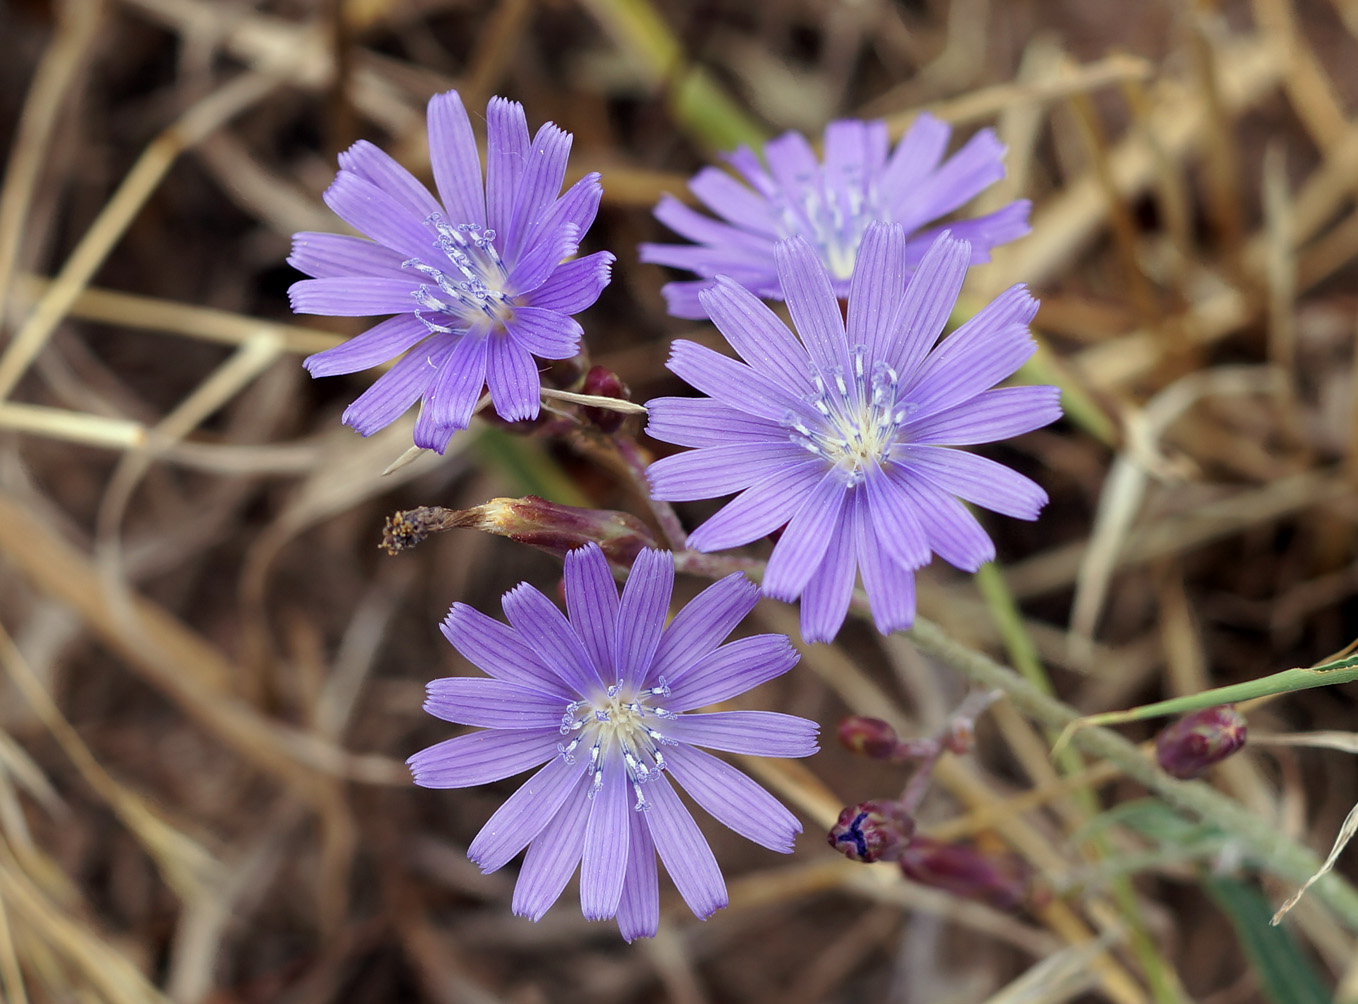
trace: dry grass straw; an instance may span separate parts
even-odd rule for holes
[[[348,574],[331,534],[359,534],[391,491],[480,491],[460,437],[444,458],[408,452],[409,421],[362,442],[339,430],[278,438],[291,419],[284,403],[260,409],[253,440],[204,430],[261,386],[286,357],[327,349],[340,335],[92,282],[188,154],[263,234],[327,225],[310,182],[296,181],[242,123],[279,95],[324,91],[360,131],[381,127],[401,160],[423,169],[422,97],[457,83],[473,108],[511,81],[542,89],[518,67],[545,14],[526,0],[500,4],[480,23],[467,61],[393,57],[367,44],[385,31],[417,48],[427,12],[386,0],[326,5],[298,20],[202,0],[67,1],[26,94],[0,197],[0,319],[10,334],[0,353],[0,426],[22,451],[94,448],[113,458],[108,471],[71,451],[98,482],[89,544],[0,482],[0,549],[6,573],[30,593],[0,629],[0,660],[68,761],[157,867],[178,914],[162,987],[144,976],[145,950],[111,940],[90,893],[33,839],[24,804],[75,820],[52,759],[29,751],[33,736],[0,734],[0,989],[8,1000],[80,994],[114,1002],[200,1001],[222,992],[218,964],[245,943],[236,919],[277,907],[273,886],[302,903],[322,950],[299,999],[340,999],[346,954],[363,944],[353,864],[378,860],[393,939],[430,999],[481,1001],[538,995],[572,980],[521,972],[524,953],[571,949],[593,994],[663,994],[686,1004],[740,995],[738,983],[722,984],[723,936],[739,947],[771,914],[797,921],[826,903],[850,903],[857,914],[819,941],[790,933],[782,1000],[827,1000],[914,937],[908,917],[933,917],[970,937],[1015,947],[1032,965],[1022,974],[985,952],[977,967],[994,1002],[1066,1000],[1088,988],[1119,1004],[1170,999],[1127,960],[1126,915],[1101,889],[1042,908],[1028,921],[901,882],[892,872],[806,856],[732,877],[729,916],[698,929],[668,900],[661,938],[621,958],[581,924],[525,930],[438,902],[368,840],[402,847],[401,821],[372,820],[350,784],[403,785],[407,774],[392,756],[348,752],[351,735],[386,727],[379,653],[405,644],[402,615],[441,575],[435,565],[397,565],[351,588],[337,628],[282,594],[302,537],[325,573]],[[962,127],[996,120],[1013,158],[1002,200],[1037,193],[1032,235],[977,272],[970,294],[978,300],[1018,280],[1050,289],[1081,318],[1077,339],[1054,330],[1043,351],[1109,422],[1113,453],[1042,439],[1043,460],[1098,505],[1092,520],[1004,570],[1012,594],[1044,614],[1021,625],[1045,663],[1086,674],[1085,695],[1126,696],[1137,686],[1187,693],[1217,683],[1222,653],[1198,624],[1210,592],[1185,571],[1210,544],[1226,540],[1264,554],[1266,534],[1314,518],[1351,550],[1358,404],[1350,403],[1342,466],[1314,442],[1304,392],[1316,375],[1301,311],[1319,285],[1358,258],[1358,129],[1325,62],[1284,0],[1255,0],[1252,28],[1228,29],[1206,4],[1178,7],[1171,53],[1073,60],[1055,35],[1026,44],[1016,80],[990,81],[982,58],[994,5],[956,2],[934,34],[904,31],[884,5],[867,5],[826,51],[856,42],[919,68],[868,104],[898,135],[923,107]],[[206,67],[223,55],[246,68],[173,93],[180,113],[141,153],[50,278],[28,273],[30,212],[100,36],[134,13],[165,28]],[[60,606],[171,708],[180,728],[212,735],[240,775],[228,797],[261,817],[257,833],[234,837],[100,766],[101,733],[82,739],[74,699],[46,686],[23,654],[25,618],[38,596]],[[1013,706],[996,707],[996,741],[1024,781],[979,760],[944,759],[937,800],[953,814],[927,827],[939,838],[998,837],[1059,889],[1115,861],[1073,861],[1064,841],[1088,819],[1077,793],[1123,797],[1125,778],[1106,761],[1057,777],[1040,732]],[[590,63],[596,86],[662,99],[697,146],[750,124],[682,32],[649,5],[592,0],[568,11],[607,29],[609,62]],[[201,343],[230,347],[165,407],[104,413],[51,405],[34,366],[84,321],[150,335],[171,355]],[[184,551],[209,576],[227,567],[231,652],[139,581],[134,551],[174,566],[178,536],[148,534],[139,503],[175,496],[180,478],[214,478],[236,563]],[[842,704],[920,735],[956,700],[934,665],[894,638],[881,651],[816,647],[803,654],[822,710]],[[668,154],[585,143],[571,174],[605,168],[607,207],[621,217],[684,185]],[[744,764],[810,821],[809,846],[845,803],[874,794],[812,762]],[[1311,833],[1304,782],[1238,762],[1213,779],[1240,804]],[[1323,615],[1358,590],[1349,568],[1307,569],[1270,614],[1275,632]],[[937,578],[920,600],[978,646],[1001,640],[972,587]],[[1241,122],[1282,98],[1302,126],[1311,160],[1275,144],[1263,154],[1242,144]],[[1350,942],[1319,912],[1299,911],[1298,930],[1332,960]],[[1274,744],[1351,750],[1352,734],[1332,728]],[[798,78],[802,85],[845,94],[850,74],[823,65]],[[1053,174],[1043,140],[1055,131],[1069,138],[1069,178]],[[776,75],[753,67],[737,75],[755,106]],[[456,581],[474,583],[487,572],[449,547]],[[1260,423],[1229,396],[1246,397],[1286,456],[1258,447]],[[1214,362],[1221,345],[1271,365],[1234,368]],[[768,605],[758,616],[796,634],[789,610]],[[1150,236],[1137,206],[1153,201],[1162,233]],[[487,955],[449,943],[479,929]],[[1051,604],[1066,589],[1075,595],[1066,624]],[[603,101],[596,89],[578,103],[584,122]],[[694,117],[704,95],[729,117]],[[863,661],[891,664],[896,681],[864,670]],[[1134,614],[1147,595],[1159,610],[1148,624]],[[1344,375],[1358,403],[1358,353]],[[448,820],[419,821],[443,842]],[[241,518],[242,499],[253,499],[264,516]],[[1266,332],[1262,354],[1247,333]]]

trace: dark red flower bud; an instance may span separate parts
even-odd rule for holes
[[[618,398],[624,400],[630,400],[630,391],[615,373],[602,366],[595,365],[586,373],[581,392],[592,396]],[[586,419],[604,433],[612,433],[620,427],[626,417],[623,413],[599,407],[585,406],[582,410]]]
[[[838,737],[840,744],[851,752],[877,760],[886,760],[893,757],[900,742],[898,735],[891,725],[880,719],[865,716],[853,715],[842,719],[838,728]]]
[[[1230,704],[1197,711],[1180,719],[1164,729],[1159,735],[1156,742],[1157,760],[1162,769],[1176,778],[1189,779],[1198,777],[1209,767],[1225,759],[1241,748],[1246,740],[1246,720]]]
[[[898,860],[902,873],[908,878],[920,884],[946,891],[958,897],[984,903],[1001,910],[1012,911],[1042,899],[1033,894],[1033,874],[1026,862],[1011,853],[984,854],[972,845],[964,843],[944,843],[926,836],[917,836],[908,846]]]
[[[828,844],[852,860],[866,863],[897,860],[905,850],[913,835],[916,825],[900,803],[892,801],[869,801],[843,809],[837,822],[827,835]]]

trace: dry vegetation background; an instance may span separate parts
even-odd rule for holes
[[[808,828],[789,860],[706,826],[731,883],[732,907],[701,924],[666,890],[660,937],[626,947],[611,924],[585,924],[570,892],[538,926],[509,915],[513,871],[480,877],[464,847],[513,782],[453,793],[415,790],[400,761],[451,731],[418,710],[427,679],[468,671],[435,630],[454,598],[498,615],[498,594],[524,577],[551,591],[560,562],[507,541],[460,530],[392,559],[376,549],[384,514],[423,503],[458,507],[525,492],[644,513],[641,501],[610,474],[568,448],[483,429],[384,478],[410,441],[409,421],[362,441],[337,416],[372,374],[311,383],[298,360],[362,329],[362,321],[289,316],[287,242],[294,230],[336,228],[320,199],[341,148],[366,136],[427,177],[422,108],[430,94],[456,85],[473,111],[503,93],[576,134],[573,174],[602,171],[606,201],[585,248],[619,255],[615,281],[584,319],[592,359],[616,369],[640,400],[680,388],[662,368],[670,337],[716,335],[664,316],[660,269],[636,263],[635,242],[663,237],[648,207],[744,130],[819,129],[835,115],[887,116],[896,135],[922,107],[955,122],[960,135],[993,124],[1010,148],[1009,176],[981,202],[1034,199],[1034,232],[973,275],[970,305],[1019,280],[1042,297],[1038,372],[1065,385],[1068,421],[988,452],[1043,482],[1053,502],[1036,525],[993,520],[1004,575],[977,582],[936,566],[924,573],[920,608],[957,639],[1019,666],[1085,713],[1117,708],[1317,662],[1358,636],[1356,330],[1358,295],[1358,7],[1349,0],[1228,2],[679,0],[0,0],[0,145],[8,154],[0,205],[0,996],[7,1002],[681,1002],[1266,1001],[1358,1000],[1351,890],[1336,881],[1302,903],[1273,941],[1258,932],[1298,875],[1260,861],[1231,828],[1147,807],[1145,787],[1095,759],[1064,782],[1047,754],[1052,734],[1006,700],[982,720],[976,753],[944,761],[923,812],[925,828],[1023,854],[1055,898],[1011,915],[902,882],[890,866],[852,866],[820,838],[841,805],[895,792],[902,778],[834,747],[833,726],[849,709],[891,719],[907,735],[930,734],[966,691],[965,679],[898,638],[884,640],[856,624],[752,700],[820,720],[831,740],[813,761],[763,769]],[[1267,830],[1324,854],[1358,793],[1351,752],[1256,743],[1207,779]],[[1252,735],[1354,730],[1351,689],[1298,693],[1249,710]],[[747,630],[789,630],[793,613],[766,602]]]

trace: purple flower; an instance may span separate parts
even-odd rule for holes
[[[648,402],[650,436],[695,449],[656,461],[648,470],[653,496],[674,502],[740,494],[689,536],[689,547],[707,552],[747,544],[787,524],[770,557],[762,591],[786,602],[801,596],[801,630],[807,641],[830,641],[844,620],[857,573],[861,573],[876,625],[885,634],[914,622],[913,571],[937,555],[971,572],[994,556],[993,542],[958,498],[1016,518],[1035,519],[1048,496],[1036,483],[1000,464],[951,447],[996,441],[1046,425],[1061,416],[1058,387],[990,388],[1016,370],[1036,349],[1027,327],[1038,305],[1021,284],[1008,290],[933,348],[953,308],[972,256],[970,244],[942,234],[926,253],[901,294],[908,263],[907,232],[898,224],[874,224],[866,232],[848,299],[847,329],[833,285],[814,248],[800,236],[777,245],[777,273],[801,341],[755,295],[725,276],[700,294],[703,305],[744,363],[689,341],[674,341],[668,367],[710,398],[661,398]]]
[[[582,330],[571,315],[592,305],[609,279],[613,256],[605,251],[569,261],[597,212],[601,194],[598,174],[588,174],[560,197],[572,136],[548,122],[531,141],[521,104],[493,97],[487,109],[488,146],[485,185],[468,116],[455,90],[431,98],[428,108],[430,151],[439,200],[408,172],[374,145],[361,140],[340,156],[340,171],[323,198],[341,218],[372,239],[312,232],[295,234],[290,264],[314,278],[294,283],[289,292],[295,312],[343,316],[396,315],[341,345],[304,360],[313,378],[354,372],[402,357],[345,411],[343,421],[366,436],[393,422],[418,399],[423,403],[413,434],[416,445],[443,452],[452,433],[467,427],[485,384],[499,416],[512,421],[538,416],[541,386],[535,357],[564,360],[578,353]]]
[[[667,284],[663,289],[671,315],[695,319],[706,317],[697,294],[718,275],[726,275],[764,299],[785,299],[773,261],[776,242],[800,234],[816,249],[839,298],[846,296],[863,236],[872,221],[900,223],[911,237],[906,246],[906,265],[914,266],[944,227],[925,226],[954,211],[1004,175],[1003,147],[990,129],[980,131],[952,157],[942,161],[951,131],[947,124],[925,113],[920,115],[890,154],[886,123],[878,121],[839,120],[826,125],[822,164],[803,135],[791,131],[765,145],[766,171],[750,148],[740,148],[728,160],[750,188],[718,168],[706,167],[689,181],[691,192],[722,221],[712,219],[666,195],[654,210],[657,218],[694,245],[641,244],[641,260],[692,271],[703,279]],[[948,224],[954,237],[970,241],[973,264],[988,260],[990,248],[1027,234],[1030,203],[1023,199],[983,217]]]
[[[478,785],[540,767],[488,821],[468,848],[469,857],[489,874],[528,848],[513,898],[514,913],[537,920],[550,908],[580,865],[581,908],[589,920],[615,917],[625,939],[655,935],[659,915],[656,852],[693,913],[704,919],[727,903],[724,881],[707,842],[675,792],[671,777],[706,811],[739,834],[778,852],[789,852],[801,826],[793,815],[749,777],[697,747],[761,756],[800,757],[816,753],[816,723],[797,717],[764,711],[685,713],[732,697],[787,671],[799,658],[784,635],[762,634],[720,644],[757,601],[757,587],[736,573],[707,588],[666,625],[674,572],[670,553],[652,549],[639,554],[620,599],[601,549],[590,544],[565,557],[566,617],[540,592],[524,582],[502,597],[509,627],[457,602],[442,629],[457,650],[493,678],[445,678],[431,682],[425,710],[448,721],[482,728],[443,742],[409,758],[416,783],[437,789]]]

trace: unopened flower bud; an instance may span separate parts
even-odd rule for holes
[[[838,729],[839,743],[851,752],[877,760],[891,759],[895,753],[900,741],[896,732],[890,724],[880,719],[865,716],[853,715],[841,720]]]
[[[913,835],[916,825],[900,803],[892,801],[869,801],[843,809],[837,822],[827,835],[828,844],[852,860],[867,863],[898,860],[903,854]]]
[[[586,374],[582,388],[582,393],[594,396],[630,400],[630,391],[615,373],[602,366],[595,365]],[[585,417],[603,433],[612,433],[618,429],[626,417],[623,413],[599,407],[586,406],[582,409]]]
[[[1209,767],[1230,756],[1242,747],[1246,740],[1246,720],[1232,705],[1222,705],[1198,711],[1184,717],[1167,727],[1159,735],[1156,742],[1157,760],[1162,769],[1174,777],[1187,780],[1200,776]]]
[[[1011,853],[985,854],[968,843],[945,843],[926,836],[917,836],[908,846],[897,862],[904,876],[920,884],[945,891],[961,898],[984,903],[1000,910],[1012,911],[1045,898],[1034,894],[1032,869],[1022,860]]]
[[[522,498],[497,498],[467,510],[452,510],[441,507],[425,507],[399,512],[388,518],[382,546],[391,554],[413,547],[431,533],[458,528],[472,528],[502,536],[560,555],[592,542],[598,544],[610,562],[628,567],[643,549],[657,546],[653,536],[645,524],[632,515],[619,511],[589,509],[563,505],[530,495]]]

